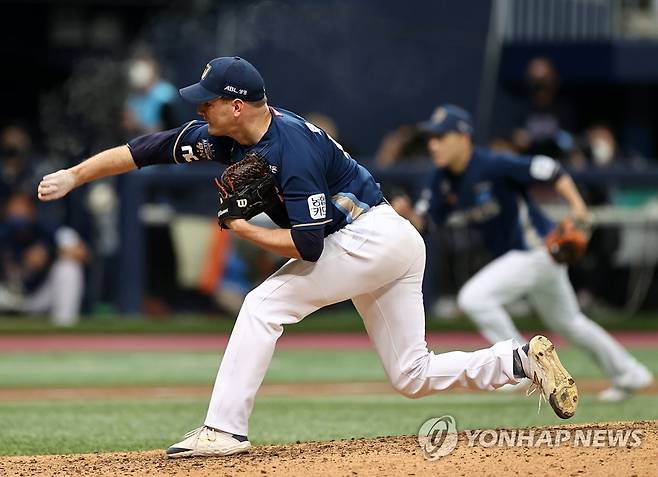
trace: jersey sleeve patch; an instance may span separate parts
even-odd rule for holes
[[[218,161],[226,163],[230,162],[230,158],[233,141],[230,137],[224,136],[215,137],[208,134],[208,127],[205,122],[197,121],[190,121],[180,128],[148,134],[135,138],[127,142],[136,165],[141,168],[149,165],[175,163],[188,163],[200,160]]]
[[[309,196],[307,200],[309,212],[311,219],[315,220],[322,219],[326,218],[327,213],[326,204],[326,197],[324,193],[320,193]]]

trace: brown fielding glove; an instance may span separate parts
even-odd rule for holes
[[[591,226],[588,221],[567,217],[560,222],[545,238],[545,243],[553,259],[558,263],[574,264],[582,257],[585,252],[591,233]]]
[[[217,216],[220,227],[224,229],[230,228],[226,225],[226,220],[240,218],[248,220],[257,215],[280,205],[282,201],[276,184],[266,161],[256,154],[250,153],[238,162],[227,167],[220,178],[215,180],[219,190],[219,208]]]

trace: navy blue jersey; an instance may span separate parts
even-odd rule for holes
[[[433,221],[439,224],[443,223],[453,211],[461,211],[469,223],[481,233],[484,242],[490,252],[497,256],[501,255],[511,250],[524,250],[528,248],[520,215],[520,201],[524,201],[527,206],[529,224],[540,237],[544,237],[553,227],[552,222],[548,219],[528,193],[528,186],[534,183],[549,182],[555,181],[562,173],[561,167],[551,158],[544,156],[521,156],[502,154],[479,148],[475,148],[469,164],[462,174],[456,175],[445,169],[437,169],[428,188],[424,190],[416,210],[421,213],[428,212]]]
[[[258,143],[252,146],[242,146],[229,137],[217,137],[209,135],[207,123],[203,121],[192,121],[177,129],[140,137],[130,141],[128,145],[138,167],[159,163],[187,163],[199,160],[212,160],[228,164],[240,161],[247,152],[257,152],[268,162],[271,171],[283,195],[289,227],[312,230],[322,229],[324,237],[338,230],[381,201],[382,194],[378,185],[369,172],[346,153],[341,146],[323,131],[292,112],[271,108],[272,120],[266,133]],[[282,221],[275,220],[280,226]]]

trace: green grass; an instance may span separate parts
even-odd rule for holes
[[[199,384],[211,384],[216,374],[221,357],[221,353],[195,352],[54,352],[50,353],[14,353],[0,354],[0,388],[43,387],[126,386],[136,385],[143,386]],[[277,350],[265,380],[272,383],[358,382],[385,381],[385,375],[376,353],[369,349],[363,350]],[[600,370],[586,354],[573,348],[566,348],[559,351],[562,360],[575,377],[598,378],[602,377]],[[658,375],[658,349],[638,348],[630,351]]]
[[[273,443],[387,435],[414,434],[426,419],[447,414],[455,416],[460,429],[492,427],[513,427],[562,423],[545,404],[537,415],[537,398],[497,393],[445,393],[417,400],[409,400],[393,394],[349,396],[264,396],[257,399],[250,436],[255,443]],[[162,448],[178,440],[183,433],[201,424],[205,415],[208,398],[153,398],[145,399],[0,402],[0,455],[13,455],[131,450]],[[66,353],[0,353],[0,388],[200,384],[212,385],[221,356],[217,353],[171,352],[117,353],[70,352]],[[277,350],[266,380],[270,383],[384,381],[384,374],[376,354],[370,350]],[[658,419],[658,396],[641,395],[618,405],[602,404],[585,395],[574,422],[644,419]],[[587,355],[567,347],[560,352],[564,362],[577,378],[596,378],[602,375]],[[638,348],[630,351],[658,374],[658,349]]]
[[[202,352],[123,352],[119,353],[105,352],[63,352],[59,353],[13,353],[0,355],[0,388],[33,387],[58,387],[136,385],[201,384],[211,384],[218,370],[221,354]],[[334,351],[330,350],[280,350],[275,353],[267,378],[268,382],[327,382],[350,381],[381,381],[386,377],[375,353],[369,350]]]
[[[64,329],[52,326],[46,319],[27,319],[23,317],[0,316],[0,335],[19,334],[114,334],[136,333],[163,334],[224,333],[229,333],[233,327],[234,317],[222,315],[180,315],[149,317],[140,315],[126,316],[118,319],[114,316],[96,316],[86,317],[75,327]],[[345,332],[364,331],[361,319],[349,304],[341,304],[323,309],[311,315],[300,323],[286,327],[286,333],[331,332]],[[597,309],[588,315],[611,330],[658,330],[658,313],[643,313],[630,317],[620,311],[609,309]],[[440,321],[428,315],[426,327],[431,331],[475,331],[473,324],[464,317],[450,321]],[[545,329],[545,325],[536,316],[516,317],[514,322],[521,331],[530,331]]]
[[[558,425],[565,422],[555,416],[548,406],[543,406],[541,413],[537,415],[537,400],[533,397],[470,393],[437,395],[414,401],[395,395],[334,396],[323,397],[264,397],[257,400],[251,423],[250,438],[255,444],[415,434],[425,420],[447,414],[454,416],[460,429],[500,427],[521,427],[535,425]],[[0,408],[0,455],[18,455],[163,449],[180,439],[183,433],[201,424],[207,407],[207,399],[145,399],[141,400],[1,403]],[[580,422],[658,419],[658,396],[637,396],[625,403],[617,405],[601,404],[585,396],[576,417],[568,423]]]

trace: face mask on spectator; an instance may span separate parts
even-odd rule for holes
[[[131,64],[128,71],[129,82],[132,87],[136,89],[144,89],[148,87],[155,77],[155,72],[152,66],[148,62],[141,60],[134,60]]]
[[[607,141],[603,139],[593,139],[591,143],[591,147],[592,157],[594,164],[600,167],[607,166],[612,160],[614,155],[614,151],[612,145]]]

